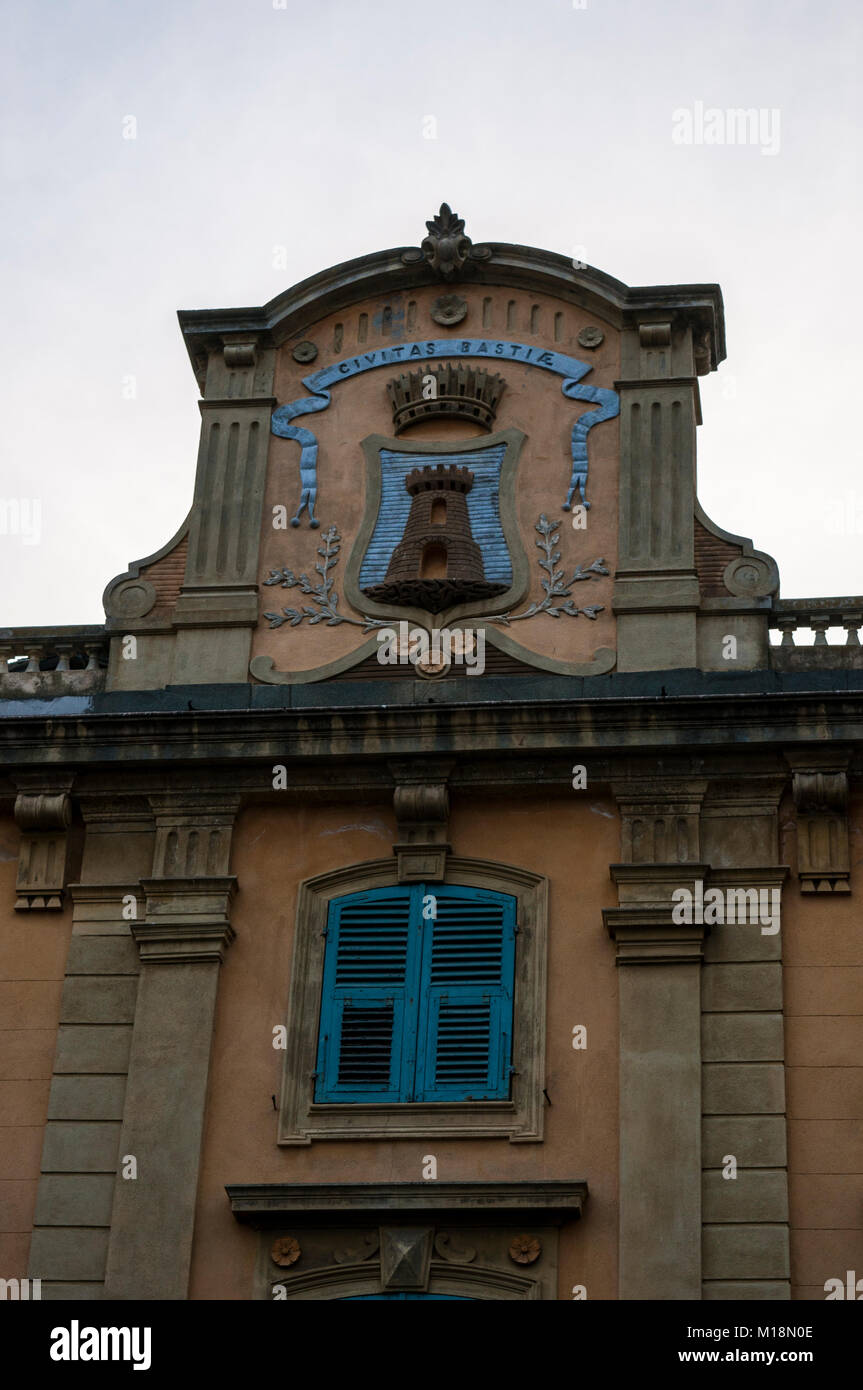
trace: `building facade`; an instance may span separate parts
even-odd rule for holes
[[[824,1299],[863,1270],[863,927],[857,839],[863,832],[863,599],[781,599],[775,561],[706,517],[695,494],[699,380],[726,356],[718,285],[632,287],[547,251],[473,240],[445,204],[418,246],[381,252],[324,271],[258,309],[181,312],[180,323],[201,397],[201,443],[191,512],[169,541],[107,584],[104,627],[0,630],[0,926],[4,1134],[2,1275],[42,1279],[42,1296],[58,1299]]]

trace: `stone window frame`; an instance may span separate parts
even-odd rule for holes
[[[543,1139],[548,911],[548,879],[529,871],[493,861],[448,856],[443,883],[475,887],[515,896],[517,932],[513,1022],[513,1095],[507,1100],[443,1102],[313,1102],[328,910],[333,898],[378,887],[397,886],[397,868],[393,859],[369,861],[306,879],[299,886],[286,1030],[287,1034],[278,1125],[278,1145],[306,1145],[324,1139],[437,1138],[505,1138],[512,1142],[539,1142]]]

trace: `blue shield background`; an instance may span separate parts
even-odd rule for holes
[[[382,476],[379,514],[360,571],[360,588],[365,588],[384,581],[391,556],[402,538],[410,509],[411,498],[405,487],[405,478],[414,469],[430,465],[466,466],[474,473],[474,485],[467,497],[467,507],[474,539],[482,550],[485,580],[512,584],[512,563],[500,519],[499,504],[500,472],[506,446],[502,443],[457,453],[434,454],[381,449],[379,455]]]

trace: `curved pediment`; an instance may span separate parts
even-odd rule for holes
[[[718,284],[633,287],[595,268],[553,251],[502,242],[487,242],[476,248],[467,237],[468,253],[450,274],[422,249],[435,239],[426,237],[422,247],[402,247],[379,251],[332,266],[282,292],[263,306],[232,309],[178,310],[178,316],[194,369],[199,376],[208,351],[226,336],[250,334],[276,348],[327,316],[363,302],[428,286],[486,285],[545,294],[581,308],[618,329],[652,315],[673,316],[689,325],[701,348],[695,365],[698,375],[714,370],[726,356],[723,302]]]

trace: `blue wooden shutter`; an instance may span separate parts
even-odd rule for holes
[[[515,899],[507,895],[461,887],[429,885],[422,890],[436,897],[436,919],[424,922],[415,1100],[421,1101],[507,1098],[510,1092],[515,944]]]
[[[315,1097],[317,1101],[394,1101],[410,1099],[413,1085],[419,966],[418,900],[416,890],[393,887],[346,896],[331,903],[328,921]]]

